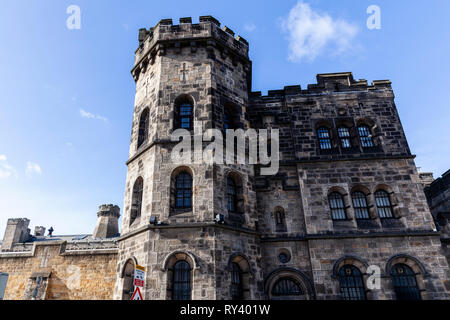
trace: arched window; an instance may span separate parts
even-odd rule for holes
[[[277,232],[281,232],[286,231],[286,227],[285,214],[283,209],[279,207],[275,209],[274,217],[275,215],[275,222],[276,230]]]
[[[240,267],[237,263],[233,262],[231,265],[231,290],[232,300],[242,300],[243,298],[243,291],[242,272]]]
[[[340,193],[336,192],[334,192],[329,196],[330,210],[331,208],[332,218],[334,220],[345,220],[347,219],[345,206],[344,203],[343,197]]]
[[[236,184],[233,178],[228,176],[227,181],[227,206],[228,212],[232,213],[236,213],[237,211],[237,189]]]
[[[421,296],[420,291],[418,287],[416,276],[412,269],[408,266],[404,264],[397,264],[392,267],[391,271],[392,281],[397,300],[421,300]]]
[[[176,177],[175,186],[175,209],[192,209],[192,176],[187,172],[183,171]]]
[[[319,139],[319,143],[320,149],[325,150],[329,150],[332,148],[331,141],[331,137],[329,129],[325,127],[321,127],[317,130],[317,134]]]
[[[132,200],[130,218],[130,225],[138,218],[141,216],[142,205],[143,195],[143,181],[142,177],[139,177],[136,181],[133,187]]]
[[[299,284],[295,281],[289,278],[280,278],[274,285],[272,289],[271,293],[273,297],[280,297],[297,296],[302,295],[304,294]]]
[[[345,127],[339,127],[338,130],[338,135],[341,145],[342,148],[347,149],[352,147],[351,141],[349,128]]]
[[[192,130],[193,128],[193,105],[192,101],[188,98],[187,97],[183,97],[176,102],[176,110],[175,129],[181,129]]]
[[[359,220],[370,219],[369,212],[366,195],[362,192],[354,192],[352,195],[352,200],[355,213],[355,217]]]
[[[172,300],[191,300],[191,269],[189,263],[182,260],[175,263],[173,271],[173,275]]]
[[[142,113],[140,117],[139,126],[138,137],[138,141],[137,148],[138,148],[143,145],[145,141],[146,141],[148,136],[149,118],[149,110],[147,107]]]
[[[380,190],[375,193],[375,197],[377,209],[378,214],[381,219],[392,218],[393,218],[393,212],[392,205],[391,203],[389,194],[384,190]]]
[[[370,128],[367,126],[363,125],[358,127],[358,131],[360,138],[361,144],[363,148],[369,148],[374,147],[374,145]]]
[[[340,269],[338,273],[340,286],[341,295],[344,300],[366,300],[366,296],[365,291],[362,274],[359,269],[352,265],[345,265]]]
[[[122,300],[130,300],[134,292],[134,279],[135,265],[133,261],[134,260],[129,259],[126,263],[123,270],[123,283]]]

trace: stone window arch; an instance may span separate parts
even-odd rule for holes
[[[343,300],[366,300],[366,296],[363,276],[361,272],[358,268],[353,265],[345,265],[340,268],[338,272],[340,287],[341,296]]]
[[[121,277],[123,279],[122,294],[122,300],[130,300],[134,292],[134,274],[135,270],[136,262],[134,259],[130,258],[125,263],[122,270]]]
[[[132,195],[132,199],[130,215],[130,225],[131,225],[137,220],[140,218],[142,209],[143,195],[144,182],[142,177],[138,177],[135,182],[133,188]]]
[[[231,281],[231,296],[232,300],[250,300],[250,282],[251,272],[250,265],[247,258],[243,254],[237,253],[231,256],[229,260],[227,270],[230,271]]]
[[[166,298],[169,300],[192,300],[192,295],[194,280],[194,271],[197,269],[194,257],[190,254],[185,252],[178,251],[169,255],[164,261],[163,270],[167,272]]]
[[[184,94],[176,98],[175,102],[174,123],[174,130],[179,129],[185,129],[191,131],[194,127],[194,100],[190,95]]]
[[[373,298],[371,291],[368,290],[365,285],[368,279],[367,270],[369,266],[367,262],[356,256],[345,256],[335,261],[333,268],[333,279],[337,280],[337,290],[343,300],[364,300]]]
[[[181,167],[174,170],[171,176],[170,189],[170,206],[171,210],[170,214],[175,215],[188,212],[192,212],[193,208],[193,179],[192,170],[187,167]]]
[[[417,259],[406,254],[400,254],[394,256],[389,259],[386,265],[386,274],[391,275],[391,280],[393,292],[393,298],[399,300],[426,300],[427,296],[425,280],[429,275],[422,263]]]
[[[306,275],[296,269],[288,268],[280,268],[271,273],[266,280],[265,292],[270,300],[308,300],[313,299],[313,290],[312,283]]]
[[[149,108],[145,108],[143,112],[141,113],[139,121],[138,138],[137,147],[138,149],[146,142],[148,138],[149,122]]]

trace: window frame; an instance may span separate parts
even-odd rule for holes
[[[352,201],[352,205],[354,210],[356,220],[369,220],[371,219],[370,214],[370,208],[368,204],[367,196],[364,192],[360,191],[356,191],[351,194]],[[362,195],[359,197],[355,198],[356,195]],[[361,211],[366,211],[362,214],[361,215]],[[358,203],[355,203],[355,200],[358,200]],[[365,204],[365,205],[361,203],[362,202],[366,203]]]
[[[341,297],[344,300],[349,300],[356,301],[367,300],[366,290],[364,284],[364,280],[362,272],[355,266],[350,264],[348,264],[341,267],[338,272],[339,285],[340,289]],[[350,275],[348,272],[350,269]]]
[[[377,213],[380,219],[393,219],[395,218],[394,213],[394,211],[390,194],[386,191],[382,189],[376,191],[374,195],[376,207],[377,207]],[[384,199],[388,201],[384,203],[380,203],[380,199]],[[380,193],[384,195],[384,197],[379,197]],[[385,213],[388,212],[388,214]]]
[[[188,301],[192,299],[192,283],[191,279],[192,273],[192,269],[189,263],[185,260],[179,260],[173,265],[172,284],[172,292],[171,296],[172,300],[179,301]]]
[[[344,221],[348,220],[347,209],[345,205],[345,202],[344,195],[336,191],[334,191],[328,195],[329,206],[331,211],[331,216],[333,221]],[[334,207],[334,205],[339,203],[334,201],[338,201],[342,202],[342,206]],[[337,214],[334,213],[337,212]],[[339,197],[334,197],[337,196]]]
[[[361,145],[362,149],[368,149],[373,148],[375,147],[375,143],[373,137],[372,131],[370,127],[369,126],[364,124],[360,124],[357,128],[359,138]]]
[[[332,140],[331,129],[325,126],[320,126],[316,131],[319,144],[319,149],[325,151],[329,151],[333,149]],[[326,136],[322,135],[326,134]]]
[[[188,211],[193,209],[193,177],[189,172],[185,171],[180,171],[176,176],[174,181],[175,185],[174,196],[174,207],[176,211],[184,210]],[[189,203],[187,206],[186,202],[189,198]],[[179,200],[183,203],[179,206]],[[182,182],[182,186],[178,185]],[[189,185],[186,186],[187,181]],[[184,180],[180,182],[180,179]],[[181,191],[181,196],[179,195]],[[188,181],[185,179],[188,178]]]

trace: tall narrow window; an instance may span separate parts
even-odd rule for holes
[[[391,271],[392,281],[397,300],[421,300],[421,296],[420,291],[417,284],[416,276],[412,269],[408,266],[404,264],[397,264],[392,267]]]
[[[343,197],[342,195],[336,192],[330,194],[329,199],[330,207],[332,215],[332,219],[335,220],[346,220],[346,212]]]
[[[174,265],[173,274],[173,283],[172,300],[191,300],[191,269],[189,263],[185,261],[179,261]]]
[[[142,113],[140,119],[139,123],[138,142],[137,147],[139,148],[146,141],[148,136],[149,118],[149,111],[147,107]]]
[[[361,144],[363,148],[369,148],[374,147],[374,145],[370,128],[367,126],[360,126],[358,127],[358,131],[360,138]]]
[[[354,266],[350,265],[344,265],[339,271],[338,276],[339,274],[339,279],[341,295],[344,300],[366,300],[366,296],[364,286],[362,275],[359,269]]]
[[[176,104],[176,122],[175,129],[179,129],[179,128],[188,130],[192,130],[193,128],[193,103],[186,97],[187,98],[182,98],[177,101]]]
[[[133,187],[132,200],[131,208],[130,221],[130,225],[138,218],[141,216],[142,205],[143,193],[143,181],[142,177],[139,177],[136,181]]]
[[[283,278],[279,280],[274,284],[274,285],[271,292],[272,296],[277,297],[281,297],[298,296],[304,294],[301,288],[296,281],[293,280],[289,278]]]
[[[233,129],[234,129],[233,117],[229,109],[230,108],[225,108],[225,110],[223,116],[223,124],[224,130]]]
[[[128,260],[124,268],[123,275],[123,283],[122,300],[130,300],[134,292],[134,279],[135,265],[132,259]]]
[[[236,184],[233,178],[229,177],[227,179],[227,206],[228,212],[235,213],[237,212],[237,189]]]
[[[369,214],[369,210],[367,202],[367,199],[365,194],[361,192],[356,192],[352,194],[352,200],[356,219],[361,220],[368,219],[370,218]]]
[[[317,130],[317,132],[319,140],[320,149],[325,150],[329,150],[332,148],[331,143],[331,137],[329,129],[325,127],[322,127]]]
[[[279,207],[275,211],[275,220],[276,230],[277,232],[281,232],[286,231],[286,227],[285,214],[283,209]]]
[[[377,209],[378,214],[381,219],[392,218],[393,218],[393,212],[392,205],[391,203],[389,194],[384,190],[380,190],[375,193],[375,197]]]
[[[349,128],[345,127],[339,127],[338,130],[338,134],[342,148],[347,149],[352,147],[351,142],[350,133]]]
[[[243,291],[242,274],[241,270],[238,264],[234,262],[231,265],[231,290],[232,300],[242,300],[243,298]]]
[[[178,209],[192,209],[192,178],[190,174],[186,172],[182,172],[176,177],[175,188],[176,186],[175,195],[176,199],[175,200],[175,207]]]

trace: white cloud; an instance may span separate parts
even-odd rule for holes
[[[93,119],[100,120],[106,122],[108,122],[108,120],[107,118],[100,115],[93,114],[82,109],[80,109],[80,113],[81,117],[89,119]]]
[[[8,164],[6,155],[1,154],[0,157],[0,179],[5,179],[11,177],[9,176],[13,176],[17,177],[17,172],[12,166]]]
[[[41,167],[36,163],[35,163],[28,161],[26,165],[26,174],[29,178],[30,177],[34,175],[41,175],[42,173]]]
[[[309,5],[301,0],[290,10],[288,17],[281,20],[282,30],[288,33],[289,45],[289,61],[298,62],[305,60],[311,62],[318,56],[326,51],[330,51],[332,54],[336,55],[352,49],[352,41],[358,33],[358,27],[342,19],[334,19],[326,13],[315,11]]]
[[[252,23],[248,23],[244,25],[244,30],[248,32],[252,32],[256,30],[256,25]]]

